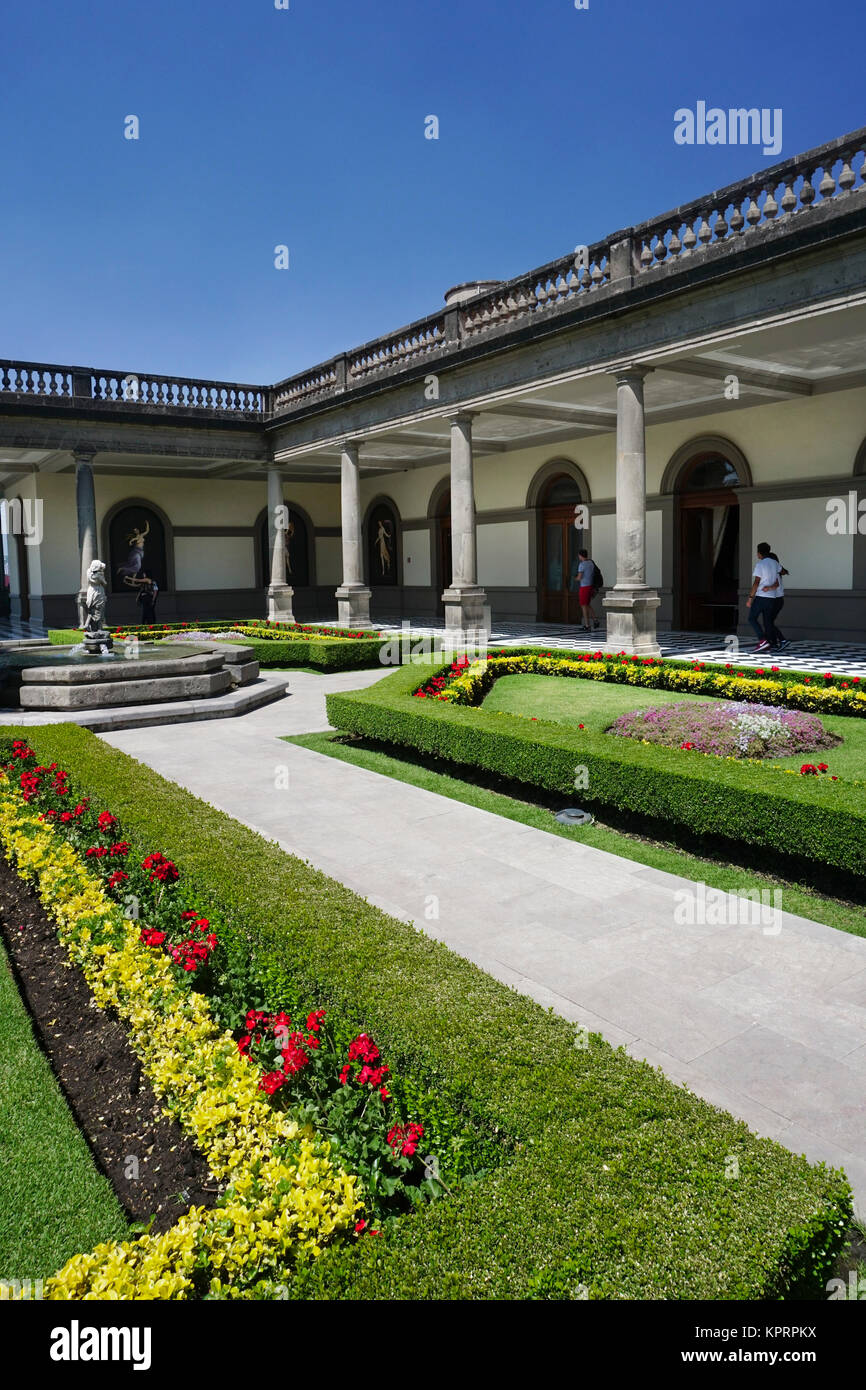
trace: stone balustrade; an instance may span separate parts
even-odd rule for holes
[[[36,399],[79,406],[89,402],[161,410],[167,413],[203,412],[216,417],[227,415],[261,418],[269,405],[267,388],[261,387],[174,377],[42,364],[0,359],[0,400],[7,397],[27,403]]]
[[[692,256],[720,242],[743,238],[756,229],[793,223],[801,215],[847,195],[853,188],[866,182],[866,131],[861,130],[849,137],[794,158],[646,222],[631,230],[641,274]]]
[[[649,284],[653,276],[686,269],[702,256],[713,256],[722,243],[733,249],[760,244],[760,234],[770,228],[780,238],[825,216],[844,215],[844,200],[866,187],[866,132],[863,128],[636,226],[625,229],[526,274],[484,290],[416,322],[268,387],[0,360],[0,403],[64,403],[141,412],[269,420],[290,416],[340,398],[345,392],[459,357],[460,350],[489,341],[492,349],[534,324],[569,323],[601,294],[611,299]]]

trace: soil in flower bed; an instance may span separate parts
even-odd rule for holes
[[[33,1020],[35,1033],[52,1066],[69,1105],[101,1171],[108,1177],[128,1218],[135,1223],[152,1221],[151,1231],[165,1232],[192,1205],[212,1207],[220,1191],[202,1156],[176,1123],[166,1117],[129,1043],[123,1025],[108,1011],[97,1008],[83,974],[67,960],[54,925],[35,895],[7,859],[0,857],[0,926],[20,992]]]

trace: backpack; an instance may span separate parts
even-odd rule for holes
[[[597,592],[604,587],[604,579],[601,571],[595,562],[593,562],[594,569],[593,574],[593,588],[594,592]]]

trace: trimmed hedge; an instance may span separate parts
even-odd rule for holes
[[[256,659],[263,668],[312,667],[325,673],[370,668],[378,665],[381,640],[325,638],[260,639],[249,637],[244,641],[253,651]]]
[[[243,643],[253,650],[255,658],[262,668],[275,668],[312,667],[323,672],[365,669],[379,665],[379,653],[383,640],[377,636],[373,638],[319,638],[309,635],[281,639],[249,637]],[[50,630],[48,635],[53,644],[62,645],[72,644],[81,640],[81,633],[64,630]],[[159,640],[163,633],[156,633],[152,640]],[[177,629],[179,636],[184,629]]]
[[[405,1072],[506,1142],[501,1164],[480,1180],[402,1220],[384,1237],[371,1237],[301,1268],[288,1287],[292,1297],[324,1299],[506,1299],[579,1297],[626,1299],[774,1299],[794,1292],[820,1295],[850,1218],[850,1190],[843,1176],[786,1151],[594,1035],[578,1047],[572,1025],[502,985],[409,924],[392,919],[342,886],[78,727],[55,725],[21,731],[43,762],[58,761],[95,800],[118,813],[139,844],[158,845],[173,858],[203,902],[218,905],[222,931],[240,971],[245,957],[270,981],[269,1007],[302,994],[333,1010],[350,1028],[372,1033],[396,1072]],[[740,1165],[736,1182],[726,1177],[732,1155]]]
[[[472,767],[565,796],[574,792],[576,768],[587,768],[588,783],[581,800],[667,822],[699,835],[764,846],[784,856],[810,859],[858,874],[866,861],[866,801],[861,788],[843,781],[832,782],[698,754],[681,755],[678,751],[540,721],[530,724],[519,717],[412,696],[419,683],[419,666],[407,665],[368,689],[327,695],[328,718],[333,726],[380,742],[405,746],[460,765]]]

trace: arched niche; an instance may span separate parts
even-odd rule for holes
[[[136,594],[136,586],[125,581],[143,571],[153,578],[163,592],[173,593],[175,589],[173,530],[169,518],[163,509],[148,499],[132,497],[118,502],[106,513],[102,526],[102,553],[105,557],[109,583],[109,592]],[[144,537],[142,546],[136,543],[136,537]]]
[[[315,528],[307,512],[288,498],[283,503],[288,509],[288,529],[286,533],[287,562],[286,571],[286,581],[293,589],[303,589],[315,586],[315,557],[314,540]],[[260,513],[255,528],[256,566],[261,586],[267,588],[270,583],[271,561],[271,547],[268,509],[264,508]]]
[[[372,588],[398,586],[401,582],[400,518],[398,509],[392,499],[384,494],[373,498],[365,512],[363,527],[367,583]]]

